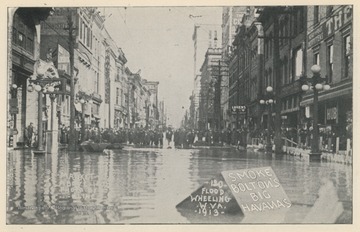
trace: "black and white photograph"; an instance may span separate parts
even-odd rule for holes
[[[242,230],[242,226],[290,225],[295,228],[307,225],[332,227],[342,225],[353,227],[356,221],[354,217],[353,120],[354,33],[353,26],[354,4],[323,5],[269,5],[253,5],[249,2],[234,2],[235,4],[179,5],[123,4],[117,5],[81,6],[43,4],[26,6],[22,4],[7,6],[6,49],[4,113],[6,120],[6,149],[3,162],[6,167],[6,176],[3,187],[5,193],[5,229],[30,225],[113,226],[151,226],[178,225],[237,226],[235,230]]]

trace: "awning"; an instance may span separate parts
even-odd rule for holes
[[[76,111],[81,112],[82,112],[82,108],[81,103],[74,103],[74,104]]]
[[[330,92],[332,91],[325,92],[317,98],[319,102],[324,101],[330,99],[334,99],[334,98],[348,95],[352,96],[352,88],[346,88],[348,89],[344,89],[334,92]],[[300,106],[307,106],[313,104],[313,95],[311,95],[312,97],[308,99],[306,99],[300,102]]]

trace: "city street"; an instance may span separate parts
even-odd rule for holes
[[[35,156],[29,151],[11,151],[7,159],[7,185],[8,203],[7,207],[8,223],[15,224],[101,224],[105,223],[116,224],[141,223],[192,223],[192,218],[180,213],[175,206],[204,183],[224,170],[230,170],[271,166],[292,203],[283,223],[303,223],[306,216],[310,211],[319,197],[319,190],[323,183],[329,180],[334,183],[337,195],[344,208],[339,223],[352,223],[352,166],[334,163],[310,163],[302,161],[292,156],[277,157],[259,152],[241,152],[232,148],[194,149],[136,149],[129,148],[119,151],[111,151],[107,153],[70,153],[48,154],[44,156]],[[210,223],[215,217],[203,216],[203,223]],[[241,223],[241,220],[226,220],[226,215],[223,223]],[[330,212],[319,212],[326,215]],[[329,194],[321,197],[329,198]]]
[[[342,224],[353,225],[355,212],[353,198],[356,194],[353,141],[353,81],[356,77],[353,65],[354,30],[353,25],[354,5],[217,5],[181,5],[152,6],[120,3],[116,6],[44,6],[24,7],[11,5],[7,9],[7,14],[6,127],[6,224],[22,230],[24,225],[43,224],[72,225],[143,224],[243,224]]]

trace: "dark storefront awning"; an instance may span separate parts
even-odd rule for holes
[[[318,101],[319,99],[319,102],[338,97],[345,96],[347,95],[352,96],[352,88],[346,88],[348,89],[344,89],[334,92],[328,91],[330,92],[323,92],[323,94],[319,96]],[[313,104],[313,95],[311,95],[311,98],[305,99],[304,100],[300,102],[300,106],[307,106]]]

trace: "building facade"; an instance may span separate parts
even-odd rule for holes
[[[307,60],[306,64],[308,77],[312,75],[310,69],[312,65],[317,64],[321,67],[321,76],[325,78],[330,85],[330,90],[319,92],[319,103],[318,120],[320,128],[321,144],[321,148],[334,151],[342,150],[346,150],[347,140],[352,138],[352,122],[353,106],[352,102],[353,96],[353,7],[349,5],[335,5],[333,6],[309,6],[307,9],[307,21],[309,22],[307,34]],[[311,125],[314,114],[312,111],[313,99],[313,94],[310,92],[304,95],[300,103],[301,108],[303,113],[302,128],[306,129]]]
[[[208,48],[207,53],[206,51],[205,59],[201,68],[201,77],[200,81],[201,87],[200,91],[199,114],[199,120],[198,124],[200,129],[215,129],[216,125],[217,119],[220,115],[220,109],[216,107],[217,102],[221,99],[216,99],[215,96],[220,97],[217,91],[219,91],[219,88],[214,88],[218,80],[215,75],[217,63],[221,60],[221,48]]]
[[[38,109],[38,95],[34,92],[27,92],[30,77],[34,72],[34,67],[35,63],[40,57],[40,45],[41,39],[40,34],[41,30],[40,23],[48,18],[54,12],[54,8],[9,8],[8,17],[8,64],[8,95],[8,111],[7,120],[8,132],[7,141],[9,146],[23,146],[25,143],[25,129],[30,123],[34,123],[34,128],[37,128],[39,111],[33,109]],[[44,118],[44,125],[48,120]],[[45,103],[42,103],[44,108]]]
[[[249,7],[245,6],[228,6],[223,8],[222,19],[222,56],[223,66],[228,69],[233,50],[232,44],[234,40],[236,33],[237,26],[241,26],[243,16],[247,11]],[[221,94],[221,112],[223,121],[222,126],[224,128],[230,127],[231,119],[231,110],[229,107],[229,74],[227,70],[227,75],[222,75],[222,80],[221,87],[222,85]]]
[[[158,95],[158,88],[159,82],[157,81],[148,81],[146,80],[144,84],[147,88],[151,95],[150,94],[149,107],[149,121],[148,126],[152,129],[158,128],[159,124],[159,114]]]

